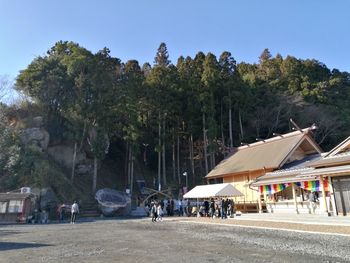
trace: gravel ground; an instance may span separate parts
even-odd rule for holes
[[[206,262],[350,262],[350,236],[314,234],[268,229],[257,229],[237,226],[235,220],[215,220],[210,222],[199,219],[167,219],[162,222],[152,223],[150,219],[130,219],[118,220],[112,219],[78,223],[74,225],[66,224],[32,225],[18,225],[0,226],[0,262],[134,262],[189,262],[193,263]],[[249,225],[258,224],[263,227],[271,227],[272,223],[268,226],[263,225],[262,222],[244,222]],[[212,224],[223,222],[228,225]]]
[[[285,222],[278,222],[249,220],[245,219],[246,220],[239,220],[231,219],[227,220],[204,218],[185,218],[181,220],[192,222],[210,224],[224,224],[242,226],[252,226],[257,227],[278,229],[293,230],[303,232],[301,231],[315,232],[319,232],[331,234],[348,235],[350,236],[350,226],[329,225],[315,224],[309,224]]]

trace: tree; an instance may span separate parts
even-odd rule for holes
[[[135,156],[138,151],[140,138],[142,135],[142,127],[144,123],[143,112],[147,107],[147,105],[143,98],[145,96],[143,87],[144,75],[137,61],[135,60],[130,60],[125,65],[122,80],[122,87],[123,85],[122,94],[123,100],[122,104],[124,108],[119,112],[123,117],[123,138],[127,143],[127,154],[128,164],[127,168],[128,176],[128,185],[130,185],[130,191],[133,192],[134,164]]]
[[[13,88],[13,82],[8,75],[0,75],[0,102],[8,103],[12,101],[14,99],[12,99],[15,95],[15,91]]]
[[[288,120],[292,117],[303,127],[315,122],[320,128],[315,134],[317,140],[327,148],[346,135],[350,126],[350,104],[348,100],[350,93],[350,81],[349,73],[329,69],[322,63],[313,59],[300,59],[290,56],[283,57],[277,54],[274,58],[268,49],[264,50],[256,64],[242,63],[237,64],[230,52],[226,51],[221,54],[218,61],[214,54],[198,52],[194,58],[180,56],[175,67],[171,64],[166,44],[160,43],[153,65],[146,63],[141,67],[135,59],[123,63],[118,59],[111,56],[109,50],[105,48],[94,54],[75,43],[59,41],[45,55],[37,58],[17,77],[16,87],[19,91],[30,97],[31,105],[35,105],[43,115],[51,136],[55,143],[67,142],[75,146],[74,154],[84,147],[84,143],[89,140],[94,160],[93,192],[98,185],[98,168],[105,160],[110,140],[117,141],[119,148],[125,151],[128,182],[132,190],[134,165],[143,165],[138,161],[141,145],[154,146],[155,152],[150,153],[146,169],[158,170],[158,184],[169,185],[168,167],[172,166],[172,179],[181,185],[181,173],[191,170],[192,183],[196,183],[215,166],[217,160],[224,157],[236,146],[243,142],[251,142],[258,138],[268,138],[274,133],[284,133],[290,130]],[[32,159],[23,158],[23,163],[27,170],[34,169]],[[74,181],[75,158],[74,157],[70,178]],[[40,155],[33,150],[28,150],[25,156]],[[48,164],[42,163],[45,170]]]
[[[272,56],[268,48],[265,48],[262,53],[259,57],[259,63],[262,67],[263,65],[263,64],[268,62],[271,58]]]
[[[154,60],[155,66],[161,67],[165,67],[169,66],[170,62],[168,53],[166,44],[163,42],[162,42],[159,47],[157,51],[156,56]]]
[[[29,96],[42,108],[50,128],[49,130],[51,137],[61,139],[64,132],[64,128],[63,119],[61,114],[62,110],[66,108],[67,102],[72,96],[71,90],[72,92],[73,81],[67,76],[66,67],[61,63],[59,58],[55,56],[53,57],[50,56],[46,57],[37,57],[28,67],[28,68],[22,71],[17,78],[16,85],[16,89],[28,96]]]
[[[27,69],[21,72],[17,79],[17,88],[32,98],[42,106],[47,115],[49,130],[51,136],[57,133],[60,138],[65,137],[74,141],[74,146],[73,163],[71,176],[72,182],[74,179],[74,172],[76,152],[82,147],[84,141],[88,134],[90,135],[90,142],[95,159],[94,164],[93,190],[95,192],[97,176],[97,162],[103,158],[103,154],[106,150],[106,144],[100,143],[101,138],[105,138],[109,133],[110,124],[113,117],[111,109],[118,99],[115,95],[121,65],[118,59],[110,57],[108,48],[104,48],[95,55],[73,42],[65,42],[59,41],[48,52],[46,56],[37,58],[29,65]],[[79,147],[76,146],[80,143]]]
[[[203,85],[203,89],[199,95],[202,107],[202,113],[204,141],[204,146],[206,149],[206,144],[208,140],[209,155],[211,162],[211,169],[213,169],[215,165],[215,145],[214,141],[217,135],[217,124],[215,116],[216,114],[216,107],[215,94],[218,88],[219,78],[219,67],[216,58],[212,53],[208,53],[204,60],[203,67],[203,71],[201,80]],[[207,158],[205,155],[205,159]]]
[[[89,89],[87,94],[88,98],[84,107],[86,106],[88,123],[90,130],[90,143],[94,156],[94,172],[92,188],[92,192],[95,193],[97,182],[98,162],[102,160],[108,152],[109,144],[109,134],[114,126],[111,124],[114,119],[114,113],[112,110],[117,104],[118,106],[119,97],[116,92],[118,87],[117,83],[119,76],[120,63],[119,59],[111,58],[109,49],[105,48],[95,54],[94,59],[94,68],[91,79],[91,86]]]
[[[167,185],[166,164],[166,137],[168,136],[167,131],[167,122],[171,119],[173,100],[172,96],[175,90],[177,77],[176,76],[176,68],[169,63],[168,54],[165,43],[161,43],[156,55],[154,66],[146,79],[146,84],[149,88],[148,98],[150,105],[153,105],[152,114],[153,118],[156,119],[157,126],[158,140],[155,150],[158,152],[158,182],[161,186],[161,180],[163,185]]]
[[[222,91],[223,95],[221,96],[223,99],[221,102],[221,122],[222,142],[224,147],[225,145],[222,115],[223,101],[224,100],[226,102],[229,114],[228,113],[229,133],[229,145],[231,149],[233,146],[233,139],[232,116],[232,110],[233,106],[232,103],[234,94],[236,82],[235,74],[236,72],[236,62],[232,56],[230,52],[223,52],[219,59],[220,71],[220,75]]]
[[[15,174],[14,168],[18,161],[19,157],[19,150],[20,152],[19,144],[18,135],[14,128],[11,126],[5,113],[7,106],[0,103],[0,177],[5,174]]]

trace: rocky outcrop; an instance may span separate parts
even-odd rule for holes
[[[36,127],[34,128],[30,128],[26,129],[22,132],[21,139],[24,144],[34,144],[41,148],[41,149],[45,151],[47,149],[49,142],[50,137],[48,132],[45,129]]]
[[[52,145],[49,146],[50,136],[48,132],[44,129],[43,124],[44,124],[43,117],[37,116],[26,121],[30,127],[23,130],[21,135],[21,139],[24,144],[29,145],[27,144],[35,145],[42,151],[46,152],[53,160],[64,167],[68,169],[72,169],[74,150],[74,145],[70,145],[68,142]],[[85,149],[81,149],[83,151],[77,152],[75,161],[76,167],[76,174],[81,175],[88,175],[93,173],[93,167],[92,162],[87,156]]]
[[[67,168],[71,168],[72,166],[73,161],[74,147],[73,147],[66,145],[54,145],[56,146],[52,146],[48,147],[47,151],[50,157],[60,164]],[[86,156],[85,152],[78,152],[76,156],[76,164],[78,164],[85,161],[86,160]]]
[[[21,139],[24,144],[33,144],[39,147],[41,150],[46,151],[49,144],[50,138],[49,134],[43,127],[43,117],[39,116],[32,118],[30,122],[31,126],[25,129],[24,129],[21,135]]]

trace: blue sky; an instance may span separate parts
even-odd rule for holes
[[[350,1],[344,0],[308,0],[244,0],[240,1],[230,0],[225,1],[201,0],[134,0],[116,1],[62,0],[57,1],[49,0],[0,0],[0,75],[8,74],[13,78],[37,56],[42,55],[58,40],[71,40],[94,52],[106,46],[111,50],[112,55],[125,61],[136,58],[140,63],[147,62],[153,63],[155,53],[161,41],[167,44],[171,60],[175,63],[179,55],[194,56],[198,51],[211,52],[218,56],[225,50],[230,51],[237,61],[256,62],[263,49],[268,47],[272,54],[280,53],[284,57],[289,54],[299,58],[314,58],[324,63],[331,68],[337,68],[343,71],[350,71],[350,15],[349,17]]]

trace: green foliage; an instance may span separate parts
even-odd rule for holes
[[[157,52],[154,63],[155,63],[155,66],[166,67],[170,64],[170,60],[168,59],[169,57],[166,44],[165,43],[161,43],[157,51]]]
[[[239,146],[242,141],[251,142],[258,138],[269,138],[274,132],[281,133],[290,131],[289,119],[293,118],[302,128],[315,122],[319,127],[316,133],[316,140],[328,149],[341,139],[349,135],[350,123],[350,73],[329,69],[319,61],[311,59],[303,60],[290,56],[272,55],[267,48],[263,51],[257,64],[237,63],[231,53],[224,51],[217,60],[214,54],[198,52],[195,57],[180,57],[175,66],[171,64],[166,44],[162,42],[157,51],[153,67],[147,62],[141,68],[137,60],[131,60],[124,63],[110,55],[110,51],[106,48],[94,54],[74,42],[61,42],[55,44],[46,55],[35,59],[17,78],[16,89],[31,97],[34,105],[42,110],[50,135],[81,143],[89,139],[93,155],[102,161],[108,149],[109,139],[119,140],[131,146],[134,154],[142,154],[144,144],[150,145],[149,149],[156,149],[150,153],[150,160],[162,149],[158,143],[159,138],[168,145],[180,134],[182,144],[180,150],[183,156],[189,152],[189,147],[186,143],[191,135],[197,145],[203,145],[203,128],[202,117],[205,117],[205,127],[208,131],[209,152],[221,158],[222,151],[228,147],[224,140],[229,134],[229,112],[232,113],[233,145]],[[43,162],[35,162],[30,158],[43,158],[33,149],[23,149],[11,140],[17,141],[16,137],[9,136],[12,132],[5,129],[3,133],[3,143],[8,149],[9,156],[2,154],[1,165],[10,171],[19,163],[34,182],[45,182],[50,164]],[[201,149],[196,149],[197,166],[201,167]],[[188,157],[182,156],[181,164],[187,167]],[[158,135],[158,128],[161,123],[163,131]],[[198,174],[203,175],[203,169],[198,168]],[[15,185],[17,179],[14,175],[11,179]],[[169,146],[166,153],[169,157],[171,150]],[[223,139],[221,150],[217,146]],[[17,145],[10,149],[10,145]]]
[[[54,165],[50,163],[45,154],[35,145],[23,145],[19,139],[18,131],[8,125],[7,119],[2,113],[1,117],[0,128],[0,150],[1,148],[0,157],[0,189],[5,190],[13,190],[25,185],[25,186],[38,187],[50,187],[55,186],[59,187],[64,177],[63,174],[54,169]]]

